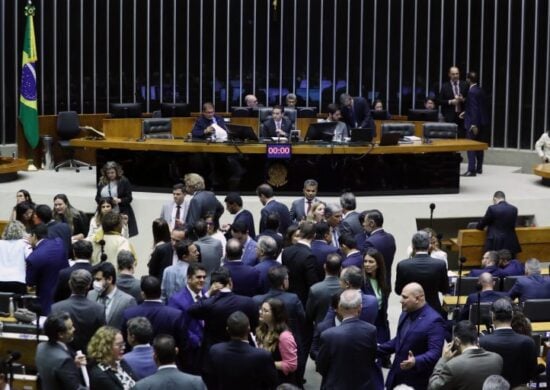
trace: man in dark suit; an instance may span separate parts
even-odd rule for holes
[[[415,255],[413,258],[400,261],[397,265],[395,289],[396,294],[401,295],[403,287],[412,282],[416,282],[422,286],[426,301],[431,307],[445,317],[446,315],[442,308],[438,293],[440,292],[444,294],[448,293],[449,285],[448,281],[446,264],[444,261],[430,257],[428,253],[430,242],[430,235],[424,231],[419,231],[413,235],[412,241],[412,245]]]
[[[383,227],[384,220],[383,215],[378,209],[372,209],[374,210],[369,210],[364,213],[362,224],[365,232],[361,236],[355,236],[365,238],[362,246],[359,239],[358,242],[358,247],[364,255],[369,248],[375,248],[383,255],[386,271],[386,276],[387,286],[391,285],[391,271],[396,249],[395,239],[392,234],[385,231]]]
[[[365,323],[358,318],[361,311],[361,294],[355,290],[346,290],[341,294],[338,309],[342,318],[341,326],[329,328],[320,335],[321,342],[316,361],[316,369],[323,377],[321,388],[326,389],[340,388],[344,389],[365,389],[374,388],[372,375],[375,368],[376,342],[376,328],[371,324]],[[360,371],[356,367],[361,367]]]
[[[325,208],[325,218],[327,223],[330,227],[330,231],[332,238],[330,242],[335,248],[339,249],[339,243],[338,239],[341,233],[341,223],[342,219],[343,211],[340,205],[334,204],[327,204]]]
[[[183,349],[186,345],[186,337],[184,317],[181,311],[172,307],[166,306],[161,302],[161,285],[159,280],[152,276],[144,276],[141,281],[141,288],[144,298],[143,303],[137,306],[131,307],[126,309],[123,314],[123,325],[121,330],[126,339],[127,333],[127,323],[129,319],[136,317],[146,317],[150,322],[153,329],[153,336],[161,334],[169,334],[175,336],[178,348]]]
[[[178,261],[175,249],[176,245],[186,237],[186,231],[181,227],[175,227],[171,233],[171,241],[166,243],[161,244],[155,247],[152,253],[148,264],[149,274],[150,276],[154,276],[162,280],[164,269],[174,264]]]
[[[340,94],[341,111],[343,120],[349,128],[366,128],[375,130],[374,122],[371,113],[369,104],[365,98],[361,97],[352,97],[346,93]]]
[[[176,389],[206,390],[206,387],[202,379],[198,376],[192,375],[179,371],[176,365],[176,359],[178,352],[177,344],[172,335],[162,334],[155,337],[153,341],[154,358],[158,368],[156,373],[137,382],[134,389],[139,390]]]
[[[226,323],[229,316],[234,312],[239,310],[246,314],[250,320],[251,326],[254,330],[258,322],[258,312],[257,307],[252,298],[238,295],[232,292],[232,281],[228,270],[224,268],[220,268],[211,274],[211,284],[208,294],[209,298],[197,301],[187,311],[193,318],[204,321],[204,335],[201,349],[203,358],[206,358],[206,354],[212,345],[221,342],[230,340],[226,330]]]
[[[143,302],[143,297],[141,291],[140,281],[134,277],[134,266],[136,263],[135,257],[131,251],[125,250],[121,250],[117,255],[117,267],[119,274],[117,280],[117,287],[128,294],[135,298],[138,303]]]
[[[460,115],[463,111],[465,102],[468,92],[468,84],[464,81],[460,81],[460,72],[458,67],[454,66],[449,69],[449,81],[444,83],[443,84],[440,90],[438,98],[438,103],[441,107],[441,112],[444,118],[445,122],[456,123],[460,131],[463,129],[463,121],[460,117]]]
[[[501,298],[506,296],[506,292],[493,291],[495,282],[492,275],[487,272],[480,274],[478,279],[478,283],[481,288],[479,295],[480,302],[486,303],[489,302],[493,302]],[[468,295],[467,301],[461,310],[461,314],[460,316],[461,320],[465,320],[469,319],[470,308],[477,303],[478,299],[478,293],[477,292]]]
[[[240,295],[252,297],[258,293],[260,286],[260,272],[252,266],[243,263],[241,259],[242,255],[242,246],[238,240],[233,238],[228,240],[226,246],[226,258],[223,267],[229,270],[233,284],[233,292]]]
[[[340,275],[340,280],[339,278],[340,285],[343,290],[356,290],[361,294],[362,300],[362,307],[358,318],[374,325],[378,314],[378,302],[375,296],[364,294],[361,289],[363,284],[363,274],[362,270],[355,266],[350,266],[343,269]],[[329,309],[329,315],[331,314]]]
[[[231,234],[232,238],[237,239],[241,244],[243,253],[241,259],[243,263],[247,265],[254,266],[258,263],[257,252],[257,242],[249,236],[249,232],[247,226],[244,221],[235,221],[231,226]]]
[[[499,260],[497,251],[486,251],[483,255],[481,262],[483,268],[475,269],[470,270],[468,277],[474,277],[479,276],[483,273],[487,272],[488,273],[493,274],[499,270],[498,264]]]
[[[225,131],[225,139],[227,139],[227,128],[225,125],[223,118],[215,114],[215,110],[213,104],[209,102],[203,104],[203,108],[201,116],[197,119],[193,127],[191,132],[193,139],[204,139],[208,138],[213,137],[219,138],[216,129],[216,127],[220,128]]]
[[[417,390],[427,389],[428,380],[441,353],[445,336],[445,324],[441,315],[430,307],[426,302],[422,286],[417,283],[410,283],[402,288],[401,295],[401,303],[403,312],[400,317],[395,338],[382,344],[378,348],[378,353],[382,356],[396,354],[386,380],[386,388],[391,389],[400,384],[405,384]]]
[[[230,315],[227,321],[227,330],[231,340],[213,345],[209,352],[209,360],[212,371],[213,380],[217,385],[216,389],[223,390],[239,389],[244,390],[265,390],[274,388],[277,384],[277,373],[273,359],[268,351],[259,348],[255,348],[248,343],[248,338],[251,330],[249,321],[246,315],[239,310]]]
[[[259,273],[259,294],[267,293],[270,287],[268,275],[269,270],[272,268],[280,265],[276,260],[279,254],[279,248],[275,240],[268,236],[261,236],[258,241],[257,246],[258,263],[254,267]]]
[[[187,214],[185,223],[188,230],[200,219],[203,218],[208,214],[212,214],[215,224],[218,224],[220,216],[224,213],[224,207],[218,200],[213,192],[205,190],[205,183],[203,177],[195,173],[189,173],[184,176],[184,180],[186,188],[186,192],[193,195],[189,205],[189,209]]]
[[[239,221],[243,221],[247,227],[250,236],[254,239],[256,235],[253,216],[251,212],[247,210],[243,209],[243,202],[242,198],[237,192],[232,192],[227,194],[224,201],[226,206],[227,211],[231,214],[235,216],[233,223]],[[231,234],[230,229],[231,225],[225,225],[221,228],[226,231],[225,235],[227,239],[231,238]]]
[[[465,104],[464,122],[464,126],[466,133],[466,137],[473,140],[481,140],[483,137],[489,123],[489,119],[485,94],[478,84],[478,76],[476,72],[469,72],[466,79],[469,86],[468,97]],[[468,162],[468,169],[464,176],[475,176],[482,173],[484,150],[467,152]]]
[[[292,122],[287,118],[283,114],[283,107],[279,105],[273,106],[271,118],[264,121],[261,126],[262,131],[260,135],[264,138],[277,137],[283,137],[288,138],[292,129]]]
[[[352,237],[362,232],[363,228],[359,220],[359,213],[355,211],[356,207],[356,199],[354,194],[350,192],[345,192],[340,197],[340,203],[343,212],[341,225],[340,230],[341,234],[347,233],[352,235]]]
[[[351,234],[345,233],[339,236],[339,242],[340,250],[343,255],[342,267],[345,268],[351,266],[355,266],[361,269],[363,268],[363,257],[361,253],[357,248],[357,244],[355,238]]]
[[[125,353],[123,359],[131,368],[137,381],[148,376],[152,375],[158,370],[153,357],[153,349],[150,343],[153,338],[153,329],[149,320],[145,317],[135,317],[127,321],[127,342],[133,349],[129,352]]]
[[[315,224],[315,239],[311,243],[311,248],[312,252],[316,259],[316,269],[319,280],[323,279],[325,275],[324,265],[327,260],[328,255],[333,254],[338,252],[338,248],[331,245],[332,237],[329,225],[325,222],[322,221]]]
[[[194,235],[197,239],[194,243],[200,253],[200,261],[207,271],[207,278],[211,273],[212,271],[220,267],[223,254],[223,247],[221,242],[208,234],[208,226],[203,218],[197,220],[193,226]]]
[[[318,182],[313,179],[306,179],[303,186],[303,191],[304,197],[302,197],[293,201],[290,210],[290,218],[293,223],[298,222],[305,220],[313,204],[320,201],[316,197],[318,190]]]
[[[321,281],[311,286],[309,292],[306,307],[306,319],[308,324],[318,324],[323,320],[329,308],[331,299],[333,295],[341,291],[339,280],[339,276],[342,262],[341,258],[338,254],[335,253],[328,255],[324,267],[326,277]]]
[[[59,238],[48,238],[48,229],[45,224],[40,224],[33,227],[30,234],[29,242],[33,249],[32,253],[26,258],[26,282],[27,286],[36,286],[36,291],[41,308],[41,315],[47,315],[50,311],[54,296],[54,289],[57,283],[60,270],[64,268],[68,267],[68,263],[65,248],[62,242]]]
[[[318,277],[316,269],[316,260],[311,250],[311,242],[315,235],[313,222],[306,221],[300,227],[300,238],[298,242],[285,249],[282,254],[282,264],[288,268],[289,274],[289,286],[288,291],[297,294],[305,308],[309,288],[318,281]]]
[[[52,305],[51,313],[67,312],[70,316],[75,329],[75,334],[73,339],[69,344],[74,351],[80,350],[86,352],[88,342],[98,329],[106,323],[104,307],[100,304],[89,300],[86,296],[92,283],[92,276],[89,271],[82,269],[77,269],[71,273],[69,284],[72,294],[69,298],[56,303]]]
[[[481,389],[486,378],[492,375],[500,375],[502,370],[503,362],[502,357],[493,352],[487,351],[477,346],[478,336],[476,327],[468,321],[461,321],[455,327],[453,331],[453,342],[444,345],[442,356],[437,363],[432,374],[429,379],[429,388],[434,390],[451,388],[463,390],[476,389]]]
[[[197,263],[191,263],[187,270],[187,282],[186,287],[170,296],[168,302],[168,306],[181,310],[183,314],[188,344],[184,354],[182,362],[183,370],[187,372],[196,373],[200,373],[199,350],[202,342],[204,326],[203,322],[190,316],[188,309],[195,303],[202,299],[206,298],[203,291],[205,285],[206,275],[206,271],[204,267]]]
[[[262,205],[264,206],[261,211],[261,217],[259,225],[259,230],[261,234],[266,228],[266,221],[268,216],[273,213],[277,213],[280,218],[279,232],[284,236],[289,226],[291,225],[290,214],[288,207],[282,203],[274,199],[274,193],[272,187],[268,184],[263,184],[257,187],[256,192]]]
[[[502,249],[497,252],[498,254],[498,268],[493,274],[494,276],[503,278],[510,276],[524,276],[525,272],[524,264],[520,261],[513,258],[511,251],[507,249]]]
[[[71,229],[67,223],[53,220],[52,211],[48,205],[37,205],[33,217],[33,221],[35,225],[42,223],[47,226],[48,233],[47,237],[51,239],[56,238],[60,238],[63,243],[65,250],[65,257],[69,258],[71,249],[72,235]]]
[[[507,249],[511,251],[513,258],[517,253],[521,252],[521,248],[515,230],[518,211],[516,207],[506,202],[505,195],[502,191],[496,191],[493,196],[493,205],[489,206],[484,216],[477,226],[477,229],[482,230],[487,226],[487,233],[485,245],[485,251],[494,250]]]
[[[72,266],[63,269],[59,272],[59,276],[54,295],[54,301],[57,302],[69,298],[71,291],[69,287],[69,280],[72,272],[78,269],[84,269],[91,272],[92,266],[90,262],[93,250],[93,247],[90,241],[84,240],[78,240],[72,245],[74,257],[74,262]]]
[[[74,353],[66,346],[73,340],[74,328],[69,314],[65,312],[57,312],[49,315],[44,324],[44,332],[49,341],[40,343],[37,348],[35,360],[41,383],[43,389],[68,390],[83,390],[88,389],[81,374],[80,367],[86,365],[86,360],[85,355],[75,358]]]
[[[491,308],[493,323],[495,329],[493,333],[483,336],[479,338],[479,345],[486,350],[498,353],[503,359],[503,366],[502,375],[510,384],[511,388],[527,384],[536,372],[537,368],[537,364],[538,348],[531,337],[514,332],[511,328],[511,324],[513,313],[512,303],[506,298],[502,298],[495,301]]]
[[[270,213],[265,221],[265,228],[262,233],[256,236],[256,241],[263,236],[269,236],[275,240],[280,250],[282,250],[284,243],[284,239],[281,233],[279,233],[280,218],[278,213]]]
[[[309,355],[313,361],[316,361],[317,357],[320,347],[320,337],[323,332],[328,329],[336,326],[342,322],[342,318],[338,311],[338,307],[341,291],[340,289],[338,292],[334,293],[330,299],[330,309],[336,314],[333,316],[327,316],[315,325],[312,338],[312,343],[310,349]]]
[[[539,261],[533,258],[528,260],[525,264],[525,272],[526,276],[518,278],[509,293],[510,298],[514,299],[518,298],[521,303],[528,299],[550,299],[550,279],[541,276],[541,266]]]

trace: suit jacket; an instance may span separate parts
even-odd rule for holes
[[[465,350],[463,353],[447,361],[441,358],[435,366],[433,373],[429,379],[429,390],[448,389],[466,390],[477,389],[481,389],[486,378],[491,375],[500,375],[502,370],[503,364],[502,358],[496,353],[486,351],[481,348]]]
[[[362,252],[355,252],[345,257],[342,262],[342,268],[350,267],[351,266],[355,266],[361,269],[363,268],[363,257],[361,253]]]
[[[277,372],[270,352],[259,348],[255,348],[245,342],[238,340],[233,340],[216,344],[209,350],[209,358],[212,371],[218,390],[227,390],[238,389],[242,390],[271,389],[275,388],[278,382]]]
[[[369,248],[375,248],[383,255],[386,271],[386,279],[388,286],[391,285],[391,274],[392,266],[396,249],[395,239],[392,234],[385,231],[385,230],[381,228],[374,231],[365,239],[363,247],[357,247],[365,254]]]
[[[375,364],[376,346],[376,328],[372,325],[355,318],[351,318],[343,321],[340,326],[330,328],[323,332],[320,337],[321,343],[316,362],[318,371],[323,377],[321,389],[372,389],[371,374]]]
[[[118,205],[120,213],[128,215],[128,231],[130,238],[138,234],[137,222],[136,221],[135,214],[131,205],[132,199],[133,201],[131,184],[126,177],[122,176],[118,181],[117,186],[117,194],[121,201]],[[101,191],[104,186],[98,185],[95,199],[98,204],[101,197]]]
[[[455,106],[449,104],[449,101],[455,98],[452,85],[449,80],[442,85],[438,98],[438,103],[441,107],[441,112],[444,118],[445,122],[455,123],[459,120],[458,115],[455,109]],[[469,87],[467,82],[460,80],[459,85],[460,94],[466,99],[468,95],[468,89]],[[461,113],[464,109],[464,103],[459,111]]]
[[[153,337],[160,334],[168,334],[174,336],[178,348],[182,349],[186,343],[186,336],[184,318],[182,312],[175,308],[167,306],[160,302],[146,300],[140,305],[127,308],[123,313],[122,333],[126,336],[127,332],[127,320],[137,317],[146,317],[151,323],[153,331]]]
[[[306,316],[308,324],[313,322],[317,324],[321,322],[326,315],[333,295],[340,292],[341,290],[340,284],[337,276],[333,276],[327,275],[324,280],[313,285],[310,288],[306,306]]]
[[[362,301],[362,306],[360,314],[359,319],[363,321],[374,325],[376,322],[378,314],[378,302],[375,296],[366,294],[361,291]],[[336,313],[332,307],[329,307],[326,315],[323,320],[332,319],[336,318]]]
[[[403,325],[411,314],[405,312],[401,313],[395,338],[380,345],[377,351],[382,355],[396,354],[386,380],[386,385],[389,390],[399,384],[406,384],[417,390],[426,389],[434,367],[441,354],[445,336],[445,324],[442,316],[427,304],[412,314],[415,318],[410,324],[406,333]],[[412,351],[416,361],[413,369],[402,371],[399,364],[408,358],[408,351]]]
[[[260,272],[254,267],[245,264],[241,261],[226,261],[223,266],[225,268],[229,270],[233,284],[233,292],[236,294],[252,297],[258,293],[260,288]]]
[[[280,250],[282,249],[284,245],[284,241],[283,237],[278,231],[270,229],[266,229],[260,234],[256,237],[256,241],[258,241],[261,236],[268,236],[274,239],[276,242],[279,249]]]
[[[40,376],[41,384],[43,390],[83,390],[87,389],[82,378],[79,368],[75,364],[73,355],[67,350],[57,343],[42,342],[37,347],[35,360],[38,372]]]
[[[523,276],[525,273],[525,271],[523,263],[513,258],[505,267],[499,268],[493,273],[493,277],[494,276],[502,278],[509,276]]]
[[[106,324],[104,306],[88,299],[83,295],[72,295],[68,299],[52,304],[51,313],[62,312],[68,312],[72,320],[75,329],[73,341],[69,344],[74,351],[80,350],[86,352],[88,343],[91,338],[100,327]]]
[[[489,120],[486,97],[484,91],[476,84],[469,87],[468,98],[465,103],[465,108],[464,125],[466,130],[470,130],[471,126],[476,126],[480,129],[489,124]]]
[[[198,390],[206,390],[206,387],[201,377],[184,373],[173,367],[167,367],[157,371],[156,373],[139,381],[134,388],[136,390],[156,390],[160,389],[167,390],[177,390],[181,389]]]
[[[428,254],[419,254],[412,258],[400,261],[397,265],[395,289],[396,294],[400,295],[404,286],[412,282],[417,282],[423,287],[427,303],[435,310],[443,314],[441,303],[439,299],[438,292],[445,294],[448,292],[449,286],[447,274],[447,268],[444,261],[430,257]]]
[[[200,238],[193,243],[199,247],[200,255],[200,262],[206,269],[207,277],[215,270],[220,267],[221,263],[221,259],[223,255],[223,251],[222,246],[220,241],[210,236],[206,235],[206,236]]]
[[[135,347],[129,352],[125,353],[123,359],[131,368],[134,373],[136,381],[154,374],[157,370],[157,366],[155,362],[153,357],[154,351],[152,345],[140,345]]]
[[[528,299],[550,299],[550,279],[549,279],[537,274],[518,278],[509,293],[511,299],[519,298],[520,302],[522,302]]]
[[[342,106],[341,111],[343,120],[349,128],[369,128],[375,130],[374,122],[371,113],[369,105],[366,99],[362,97],[353,97],[353,110],[346,106]]]
[[[79,269],[84,269],[91,272],[92,266],[89,262],[77,262],[72,266],[62,269],[59,272],[57,284],[54,291],[54,301],[57,302],[69,298],[71,294],[71,291],[68,284],[70,277],[71,273]]]
[[[480,291],[480,302],[493,302],[500,298],[507,296],[506,292],[501,292],[492,290]],[[476,305],[478,298],[476,293],[469,294],[467,300],[465,304],[461,310],[461,316],[460,316],[462,320],[468,320],[470,308],[472,305]]]
[[[112,370],[108,370],[104,371],[95,363],[89,370],[90,390],[123,390],[123,385]],[[127,373],[135,380],[135,376],[130,367],[123,359],[120,363],[123,370]]]
[[[250,237],[254,239],[256,237],[256,233],[255,229],[254,220],[252,213],[249,211],[244,209],[240,209],[242,210],[234,217],[233,224],[237,221],[243,221],[246,225],[248,229],[248,233]],[[233,238],[232,237],[230,229],[229,229],[226,233],[225,235],[227,239]]]
[[[204,132],[205,129],[213,124],[213,120],[208,119],[201,115],[202,116],[198,117],[191,132],[193,139],[204,139],[208,138],[208,135],[205,135]],[[214,115],[215,120],[216,124],[227,131],[227,128],[224,122],[223,118],[217,115]]]
[[[328,329],[336,326],[336,316],[331,316],[324,319],[318,323],[315,326],[312,338],[312,342],[309,354],[312,360],[316,361],[320,347],[321,342],[320,337],[323,332]]]
[[[128,274],[118,274],[116,284],[118,288],[135,298],[138,303],[142,303],[143,299],[141,295],[141,290],[140,281],[133,276]]]
[[[249,238],[245,244],[243,249],[243,253],[241,259],[243,263],[247,265],[254,266],[258,263],[257,252],[256,254],[257,243],[256,241],[249,237]]]
[[[195,192],[190,202],[188,211],[185,222],[188,229],[193,227],[196,221],[204,217],[206,214],[211,213],[214,215],[214,219],[217,223],[224,211],[224,207],[218,200],[213,192],[203,190]]]
[[[266,224],[267,218],[270,214],[274,213],[278,214],[280,218],[280,222],[278,232],[284,236],[288,228],[291,224],[290,216],[290,212],[286,205],[274,199],[272,199],[262,208],[261,213],[261,218],[259,224],[259,232],[262,233],[266,228]]]
[[[301,197],[301,198],[294,200],[291,205],[290,212],[290,218],[293,223],[299,222],[307,218],[305,205],[306,201],[305,197]],[[314,198],[311,203],[319,202],[319,198]]]
[[[486,350],[498,353],[503,359],[503,363],[502,376],[510,382],[511,388],[527,383],[537,371],[537,364],[538,348],[531,337],[519,334],[510,329],[497,329],[493,333],[480,337],[479,342],[480,346]]]
[[[339,249],[332,245],[329,245],[326,241],[322,240],[316,240],[311,241],[311,248],[312,252],[316,259],[316,268],[318,279],[321,280],[325,277],[324,265],[329,254],[337,253]]]
[[[178,309],[182,312],[187,335],[188,345],[190,349],[197,349],[201,344],[203,336],[203,324],[198,320],[191,316],[188,311],[190,307],[194,304],[194,300],[188,288],[184,287],[183,289],[173,294],[168,300],[167,306]]]
[[[310,248],[304,244],[299,242],[285,249],[282,254],[282,264],[286,266],[289,272],[289,286],[288,291],[297,294],[304,307],[306,305],[309,288],[318,281],[318,277],[316,269],[316,260]]]
[[[173,210],[176,205],[174,201],[171,201],[163,204],[160,216],[163,219],[168,223],[172,229],[175,223],[173,219],[172,214]],[[179,220],[182,225],[185,223],[186,215],[190,201],[188,196],[186,196],[183,202],[180,206],[180,216]],[[174,218],[175,220],[175,215]]]
[[[67,258],[72,257],[71,249],[72,247],[72,232],[70,227],[68,224],[54,220],[52,220],[46,224],[48,231],[48,238],[51,239],[60,238],[63,243],[65,250],[65,257]]]
[[[151,255],[148,265],[149,271],[149,275],[157,277],[161,282],[162,280],[163,273],[165,268],[173,264],[173,257],[174,253],[173,248],[171,242],[167,242],[162,244],[155,247]]]
[[[273,118],[270,118],[262,123],[262,132],[261,136],[265,138],[273,137],[277,137],[276,130],[276,126],[275,122]],[[292,128],[292,122],[287,118],[282,116],[281,125],[281,129],[285,132],[287,137],[288,137]]]
[[[359,213],[355,211],[349,211],[343,219],[340,226],[340,235],[345,233],[350,234],[354,237],[363,231],[363,227],[359,221]]]
[[[496,273],[500,270],[498,266],[494,265],[496,266],[489,266],[484,268],[478,269],[471,269],[468,275],[470,277],[476,277],[481,275],[482,273],[487,272],[494,275]]]
[[[489,206],[484,216],[477,226],[477,229],[482,230],[487,226],[487,234],[484,251],[508,249],[514,254],[521,252],[521,248],[515,230],[518,211],[516,207],[504,201],[500,201],[499,203]]]
[[[121,290],[117,288],[114,294],[110,309],[108,314],[106,318],[106,324],[114,327],[121,330],[124,320],[123,314],[126,309],[133,306],[136,306],[137,304],[136,300],[130,295],[125,293]],[[95,290],[91,290],[88,294],[87,298],[97,303],[99,297],[97,292]]]
[[[58,280],[60,270],[64,268],[68,267],[68,263],[64,246],[62,242],[59,238],[41,240],[30,255],[26,258],[26,284],[29,286],[36,286],[36,290],[41,307],[41,315],[48,315],[54,298],[54,289]]]
[[[281,265],[276,260],[270,259],[263,259],[253,267],[259,271],[259,294],[265,294],[270,288],[270,283],[268,279],[268,273],[270,268]]]

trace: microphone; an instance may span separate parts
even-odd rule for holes
[[[430,209],[430,228],[434,229],[433,228],[433,214],[434,210],[436,207],[435,203],[430,203],[429,207]]]
[[[465,256],[461,256],[459,259],[459,261],[461,264],[465,264],[463,263],[467,262],[467,258]]]
[[[9,365],[21,358],[21,353],[17,351],[12,351],[14,352],[8,351],[8,356],[3,362],[3,364]]]
[[[435,203],[430,203],[429,207],[432,212],[433,212],[433,211],[436,207]]]

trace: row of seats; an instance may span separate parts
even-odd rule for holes
[[[520,306],[524,315],[532,322],[550,322],[550,299],[531,299],[529,300],[525,300]],[[481,316],[480,324],[491,324],[492,322],[490,311],[492,303],[490,302],[480,302],[479,307],[479,312]],[[469,313],[469,320],[476,325],[478,322],[478,308],[476,304],[470,306]]]
[[[455,123],[439,122],[427,122],[423,124],[423,137],[426,139],[456,139],[458,135],[458,128]],[[406,122],[384,122],[381,126],[381,134],[398,134],[402,137],[415,135],[415,124]]]
[[[462,277],[459,286],[458,279],[455,285],[454,295],[466,296],[477,291],[478,285],[478,277]],[[520,276],[509,276],[503,278],[493,277],[494,282],[495,280],[494,290],[507,292],[512,288],[516,281]]]

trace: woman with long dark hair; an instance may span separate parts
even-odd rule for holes
[[[376,296],[378,303],[378,314],[375,323],[377,330],[377,342],[382,343],[390,339],[389,323],[387,318],[388,298],[390,292],[390,288],[387,284],[386,279],[386,270],[383,256],[376,248],[369,248],[366,253],[363,259],[363,265],[365,278],[363,286],[364,294]]]
[[[72,233],[72,241],[83,239],[88,236],[88,229],[89,227],[87,217],[82,211],[78,210],[71,205],[66,195],[64,194],[56,194],[53,199],[54,203],[53,210],[53,218],[61,222],[67,223],[71,229]]]

